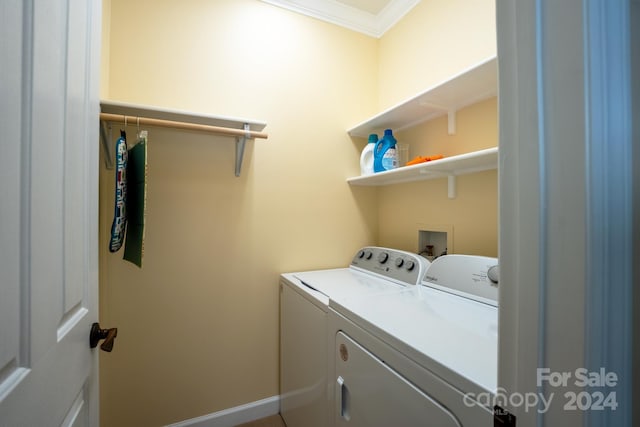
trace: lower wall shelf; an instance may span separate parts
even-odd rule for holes
[[[368,186],[379,186],[416,181],[448,177],[449,193],[450,198],[455,198],[455,177],[461,175],[496,169],[498,165],[498,147],[486,149],[454,156],[414,165],[402,167],[393,170],[349,178],[347,182],[351,185]]]

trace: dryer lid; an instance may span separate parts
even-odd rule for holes
[[[340,269],[336,269],[312,271],[293,273],[293,276],[303,285],[323,294],[331,300],[338,301],[355,297],[364,297],[368,295],[375,295],[396,292],[405,288],[405,285],[395,282],[350,268],[344,268]]]

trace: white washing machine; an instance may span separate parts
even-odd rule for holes
[[[392,249],[368,248],[372,255],[364,266],[359,251],[350,270],[357,269],[357,280],[353,281],[332,270],[283,275],[281,368],[282,414],[288,427],[309,426],[472,426],[493,425],[493,411],[479,402],[473,397],[495,391],[497,379],[497,288],[491,280],[490,267],[497,264],[495,258],[452,256],[439,257],[424,274],[419,271],[417,281],[402,282],[393,276],[397,264],[403,264]],[[403,254],[415,264],[428,265],[415,254]],[[349,291],[335,291],[349,286]]]

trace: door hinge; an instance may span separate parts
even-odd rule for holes
[[[493,427],[516,427],[516,417],[512,414],[506,410],[501,407],[496,405],[494,408],[494,420]]]

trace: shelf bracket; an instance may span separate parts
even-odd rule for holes
[[[419,101],[419,106],[426,107],[441,111],[442,112],[446,112],[448,117],[448,134],[453,136],[456,132],[456,108],[448,108],[442,105],[426,101]]]
[[[114,167],[114,157],[112,139],[112,127],[111,123],[107,123],[104,121],[100,121],[100,139],[102,143],[103,150],[103,154],[105,166],[108,170],[112,170]]]
[[[238,177],[240,176],[244,153],[246,142],[247,139],[251,137],[250,130],[250,126],[248,123],[244,123],[243,128],[246,133],[242,136],[236,138],[236,151],[235,172],[235,176]]]
[[[448,134],[453,136],[456,132],[456,110],[454,109],[449,109],[448,112]]]
[[[456,197],[456,176],[454,175],[448,175],[448,198],[451,199],[455,199]]]

